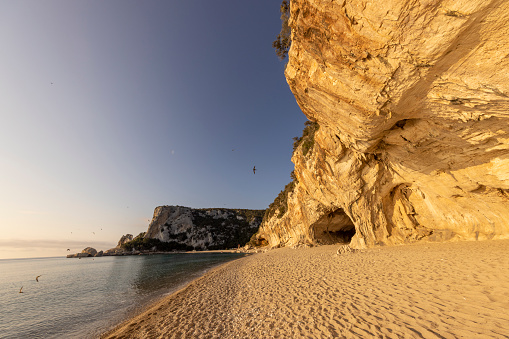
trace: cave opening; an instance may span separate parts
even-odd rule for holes
[[[254,246],[259,247],[261,247],[269,245],[269,243],[265,238],[261,237],[259,237],[253,236],[250,241],[249,243],[254,244]]]
[[[349,244],[356,232],[355,225],[346,213],[341,208],[325,214],[312,225],[315,239],[318,244],[336,244],[338,243]]]

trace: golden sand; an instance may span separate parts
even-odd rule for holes
[[[333,338],[509,338],[509,240],[443,243],[431,243],[379,248],[337,255],[338,246],[326,246],[298,249],[283,248],[269,251],[230,262],[215,269],[149,308],[143,313],[123,323],[113,330],[103,335],[104,338]]]

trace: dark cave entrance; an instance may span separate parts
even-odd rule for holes
[[[315,241],[319,244],[335,244],[340,243],[349,244],[356,231],[354,223],[342,209],[338,209],[326,214],[314,223],[312,227],[314,232]]]
[[[257,239],[257,246],[267,246],[269,244],[267,240],[265,238],[261,237]]]

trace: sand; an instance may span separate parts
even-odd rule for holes
[[[338,245],[296,249],[285,248],[272,250],[233,261],[216,268],[187,286],[150,307],[143,313],[127,321],[102,337],[107,338],[326,338],[330,337],[361,338],[509,338],[509,240],[443,243],[429,243],[392,247],[385,247],[337,255]]]

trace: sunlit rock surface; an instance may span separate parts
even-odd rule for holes
[[[360,248],[380,244],[395,244],[425,240],[442,241],[508,238],[509,232],[509,1],[464,0],[436,1],[291,0],[292,45],[285,73],[287,81],[304,115],[320,124],[312,151],[306,157],[299,148],[292,158],[298,183],[288,198],[288,211],[282,216],[274,216],[265,222],[256,236],[273,246],[287,246],[303,243],[351,242],[352,247]]]

